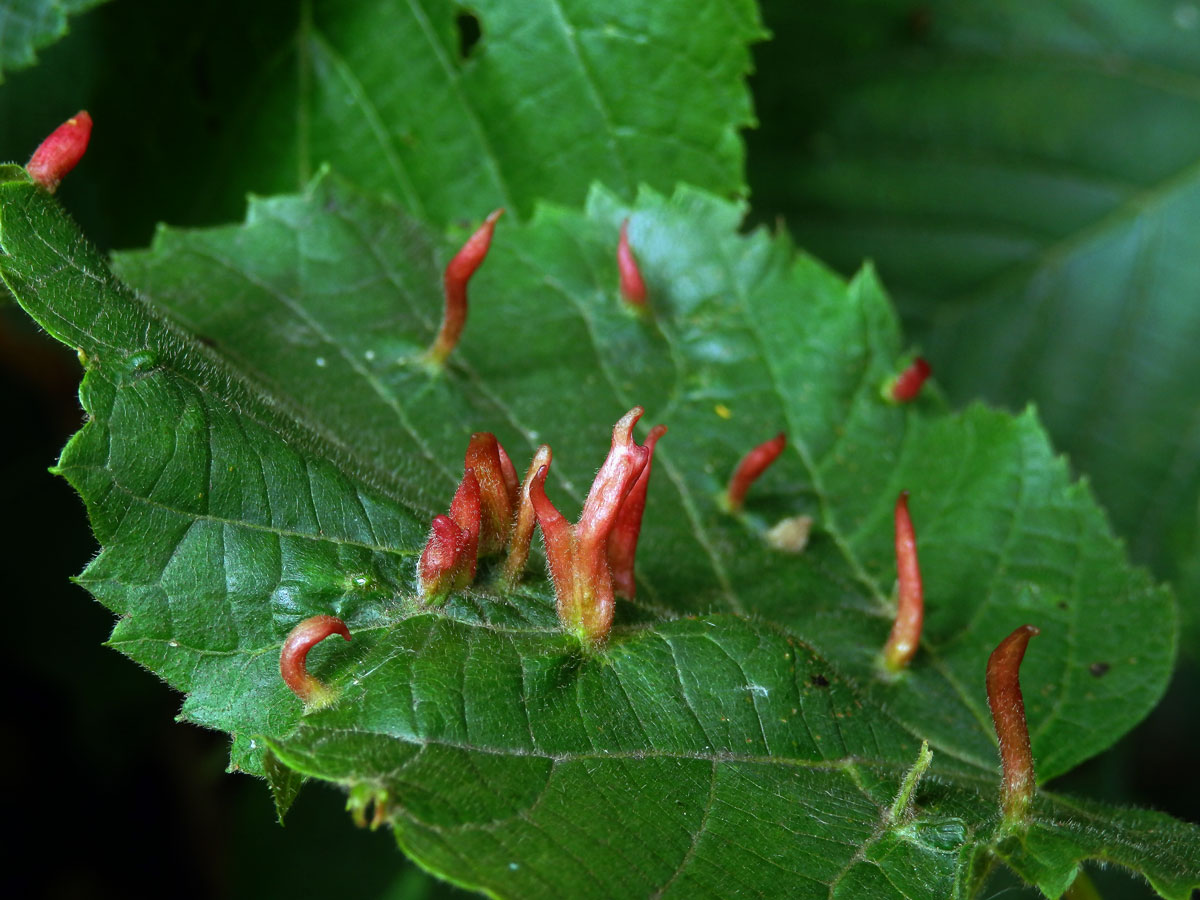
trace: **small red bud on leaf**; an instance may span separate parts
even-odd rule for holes
[[[53,194],[60,182],[81,160],[88,146],[93,124],[90,115],[85,111],[81,111],[57,128],[37,148],[25,167],[32,180]]]
[[[885,386],[884,397],[894,403],[909,403],[917,397],[924,383],[931,373],[931,368],[928,362],[918,356],[902,373],[889,381]]]
[[[456,346],[466,322],[468,309],[467,283],[486,257],[491,244],[496,221],[503,213],[504,209],[497,209],[489,215],[481,226],[468,239],[446,267],[444,277],[445,306],[443,320],[438,335],[427,353],[429,359],[439,365],[443,363]]]
[[[474,474],[478,484],[482,510],[482,518],[478,549],[478,556],[487,556],[500,551],[507,543],[511,529],[517,488],[515,470],[494,435],[488,432],[472,434],[465,458],[465,470]]]
[[[724,499],[727,510],[736,513],[741,511],[746,493],[753,482],[776,460],[786,447],[786,435],[782,432],[775,437],[757,446],[747,453],[739,463],[732,475]]]
[[[503,575],[504,583],[510,588],[517,584],[525,570],[531,545],[532,537],[537,518],[530,495],[530,488],[538,471],[544,468],[548,469],[552,459],[552,452],[549,445],[541,445],[536,452],[525,479],[520,488],[517,512],[509,540],[508,554],[504,564]]]
[[[1016,629],[998,645],[989,657],[986,675],[987,697],[1000,747],[1002,774],[1001,802],[1005,827],[1026,825],[1036,783],[1036,779],[1022,693],[1020,688],[1019,671],[1030,638],[1039,633],[1039,628],[1027,624]]]
[[[635,598],[636,586],[634,570],[636,552],[646,501],[654,451],[659,438],[668,431],[665,425],[656,425],[648,434],[644,446],[649,451],[643,469],[622,504],[617,519],[609,536],[607,546],[607,554],[616,594],[629,599]]]
[[[331,615],[317,615],[301,621],[290,633],[283,644],[280,659],[280,673],[287,686],[311,709],[326,705],[334,699],[334,694],[330,689],[307,671],[307,656],[313,646],[334,634],[341,634],[348,642],[351,638],[347,627],[341,619]]]
[[[433,519],[430,535],[418,563],[418,584],[421,596],[427,604],[441,600],[454,588],[458,573],[458,562],[460,547],[465,540],[461,529],[447,515],[438,515]]]
[[[647,295],[646,286],[628,240],[628,218],[621,224],[617,253],[617,259],[620,281],[620,292],[623,299],[632,306],[638,308],[645,307]]]
[[[473,471],[468,469],[458,487],[451,504],[449,515],[438,515],[433,520],[429,538],[418,562],[417,570],[419,591],[424,602],[430,604],[441,601],[449,592],[467,587],[475,578],[482,519],[482,507],[479,483]]]
[[[899,494],[894,511],[895,550],[897,562],[898,590],[897,615],[883,652],[883,662],[889,673],[896,674],[906,668],[918,649],[923,623],[923,591],[918,559],[915,531],[908,508],[908,491]]]
[[[625,500],[649,458],[650,450],[634,443],[631,431],[645,410],[636,406],[614,426],[610,451],[594,481],[577,524],[572,527],[545,495],[546,467],[539,469],[530,486],[529,495],[543,535],[555,591],[559,618],[564,627],[592,646],[598,646],[605,641],[611,627],[615,604],[613,580],[609,566],[607,545]]]

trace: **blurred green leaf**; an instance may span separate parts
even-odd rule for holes
[[[801,244],[847,272],[873,258],[953,400],[983,397],[1018,408],[1035,401],[1057,445],[1090,477],[1135,558],[1180,583],[1190,621],[1200,627],[1200,593],[1194,573],[1200,561],[1200,395],[1194,387],[1200,378],[1200,277],[1191,262],[1200,234],[1200,8],[1189,2],[1094,0],[1069,5],[977,2],[902,3],[885,0],[818,8],[769,3],[767,17],[777,42],[760,50],[757,95],[766,129],[752,139],[751,179],[760,216],[783,215]]]
[[[5,72],[32,66],[36,61],[35,51],[63,37],[67,31],[68,18],[100,4],[106,0],[8,0],[0,6],[0,84]]]
[[[538,198],[581,205],[592,180],[602,180],[629,200],[642,182],[667,192],[682,180],[731,197],[744,193],[744,147],[738,131],[754,121],[745,78],[750,66],[749,44],[765,36],[752,0],[698,6],[694,3],[482,2],[465,7],[450,0],[346,0],[338,3],[218,1],[204,4],[165,4],[154,0],[127,0],[98,10],[52,59],[0,94],[0,158],[24,158],[50,129],[81,107],[88,107],[97,123],[92,146],[79,174],[63,188],[81,195],[73,202],[101,246],[133,247],[147,240],[155,221],[206,225],[241,217],[246,194],[297,191],[326,161],[364,188],[389,194],[427,222],[470,220],[503,205],[514,218],[528,216]]]

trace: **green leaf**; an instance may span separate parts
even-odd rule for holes
[[[9,0],[0,7],[0,84],[4,72],[29,67],[36,62],[35,51],[61,38],[66,34],[68,17],[81,13],[106,1],[104,0]]]
[[[472,288],[471,318],[463,342],[440,377],[418,362],[440,316],[439,271],[455,245],[327,174],[298,196],[253,201],[245,225],[199,231],[161,230],[151,250],[119,256],[120,284],[56,206],[11,167],[0,175],[0,274],[27,311],[87,361],[81,396],[91,419],[65,450],[59,467],[83,495],[103,550],[81,579],[120,618],[112,643],[189,694],[183,717],[233,733],[233,766],[260,773],[268,745],[289,769],[349,786],[356,811],[376,802],[406,851],[445,878],[505,895],[718,894],[733,877],[750,890],[802,896],[970,896],[994,852],[1044,888],[1065,882],[1079,860],[1101,856],[1145,872],[1166,896],[1185,896],[1197,829],[1171,824],[1172,856],[1149,835],[1161,818],[1113,817],[1105,828],[1076,828],[1064,801],[1043,793],[1022,854],[998,830],[996,752],[983,694],[983,663],[998,640],[1025,620],[1043,628],[1023,668],[1035,759],[1043,782],[1106,747],[1153,706],[1170,673],[1176,631],[1171,597],[1127,564],[1092,499],[1051,452],[1032,413],[1014,418],[979,407],[949,415],[935,396],[903,409],[882,402],[879,388],[904,360],[895,318],[869,270],[848,284],[764,232],[738,236],[741,208],[690,187],[668,199],[645,191],[634,208],[595,190],[585,213],[546,206],[526,225],[505,221]],[[485,565],[478,583],[439,611],[421,608],[411,582],[429,518],[447,507],[469,433],[493,429],[520,466],[540,440],[555,447],[550,494],[571,515],[607,446],[612,421],[637,400],[671,428],[658,453],[640,555],[638,603],[622,606],[610,648],[585,656],[557,627],[549,584],[537,572],[514,594],[498,589]],[[911,490],[929,602],[923,649],[903,679],[882,681],[873,662],[892,617],[891,505],[900,489]],[[307,716],[278,678],[278,647],[298,619],[331,612],[348,621],[354,640],[318,645],[309,664],[341,700]],[[745,518],[722,514],[718,499],[727,474],[748,445],[783,428],[793,448],[757,484]],[[627,217],[655,310],[650,320],[628,314],[617,299],[614,254],[618,225]],[[763,534],[779,518],[806,513],[817,523],[802,554],[771,550]],[[896,798],[924,738],[936,756],[909,814]]]
[[[538,199],[581,205],[593,180],[602,180],[630,200],[642,183],[667,191],[682,180],[730,197],[745,194],[744,150],[739,131],[755,122],[745,79],[751,63],[748,45],[765,37],[753,0],[703,4],[674,0],[654,3],[484,2],[465,6],[446,0],[343,0],[337,3],[246,3],[224,0],[199,5],[126,0],[107,7],[49,65],[27,75],[20,90],[0,92],[0,160],[29,153],[45,130],[85,105],[96,120],[96,134],[80,177],[90,179],[78,205],[94,222],[88,233],[103,246],[140,246],[156,221],[203,224],[240,218],[246,194],[298,191],[326,161],[365,189],[388,193],[424,219],[439,224],[472,219],[504,205],[515,218],[528,215]],[[482,35],[464,58],[459,35],[477,21]],[[47,107],[60,110],[45,122]]]
[[[1189,617],[1200,626],[1200,592],[1189,575],[1200,559],[1200,431],[1197,427],[1200,320],[1194,300],[1200,281],[1188,261],[1200,236],[1200,138],[1197,9],[1192,3],[1090,1],[1067,5],[966,2],[844,4],[818,13],[776,3],[767,16],[779,42],[761,53],[760,109],[768,130],[752,139],[752,179],[764,218],[782,214],[805,247],[849,272],[872,257],[892,289],[942,383],[955,400],[983,396],[1016,408],[1035,400],[1056,443],[1089,478],[1136,559],[1182,584]]]
[[[717,4],[619,2],[600,5],[552,0],[519,3],[483,0],[469,7],[482,36],[463,59],[461,51],[461,6],[444,0],[424,4],[365,3],[315,7],[300,23],[298,39],[301,116],[296,132],[302,174],[312,163],[329,162],[363,186],[390,193],[420,219],[437,222],[479,215],[501,205],[527,216],[536,200],[581,204],[591,180],[601,180],[630,199],[641,182],[669,190],[681,178],[726,195],[743,193],[743,148],[737,129],[754,122],[743,79],[749,68],[748,44],[763,37],[756,6],[748,0]]]
[[[280,763],[274,753],[266,752],[262,757],[263,771],[271,790],[275,805],[277,817],[281,825],[305,782],[305,778],[299,772]]]
[[[1076,875],[1076,862],[1083,859],[1094,859],[1140,870],[1160,896],[1189,900],[1200,885],[1200,846],[1197,828],[1153,811],[1125,809],[1069,798],[1055,797],[1052,810],[1043,807],[1040,819],[1026,835],[1007,839],[1000,844],[998,855],[1031,883],[1036,884],[1049,896],[1056,896],[1072,884]]]

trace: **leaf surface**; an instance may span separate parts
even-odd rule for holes
[[[1031,4],[878,2],[817,12],[775,4],[767,12],[779,44],[760,53],[760,109],[768,130],[752,138],[752,183],[764,217],[784,214],[801,244],[847,272],[874,258],[952,399],[986,398],[1016,408],[1035,401],[1057,446],[1090,478],[1135,558],[1180,583],[1189,619],[1200,625],[1200,517],[1200,412],[1196,267],[1189,264],[1200,232],[1199,30],[1193,3],[1104,1],[1052,7]]]
[[[60,38],[66,33],[68,18],[100,4],[105,0],[10,0],[0,7],[0,83],[4,72],[25,68],[35,64],[37,50]]]
[[[600,180],[630,199],[641,182],[669,190],[681,178],[726,195],[743,192],[743,148],[737,129],[753,122],[743,78],[749,67],[748,43],[763,37],[754,3],[582,3],[577,0],[545,0],[516,4],[487,0],[472,5],[473,27],[455,3],[415,2],[365,3],[318,7],[300,21],[299,40],[302,118],[296,134],[302,168],[325,161],[367,188],[389,192],[417,217],[434,223],[481,215],[500,205],[527,216],[536,200],[580,204],[592,180]],[[480,28],[478,43],[463,46],[471,27]]]
[[[386,193],[431,224],[468,221],[504,205],[512,217],[526,217],[539,199],[581,206],[592,180],[601,180],[629,200],[643,183],[667,192],[682,180],[730,197],[745,194],[743,129],[755,122],[745,77],[750,67],[749,45],[766,36],[752,0],[584,3],[579,0],[471,3],[470,10],[449,0],[345,0],[337,3],[217,1],[196,6],[130,0],[96,11],[53,62],[25,76],[24,91],[0,92],[0,159],[25,158],[41,133],[81,107],[90,108],[98,127],[85,167],[90,180],[76,205],[93,220],[88,233],[103,246],[132,247],[147,241],[152,223],[208,224],[240,218],[246,195],[300,191],[325,162],[368,191]]]
[[[992,850],[1040,885],[1068,884],[1079,859],[1100,856],[1140,869],[1169,897],[1186,897],[1197,831],[1161,817],[1113,813],[1110,828],[1076,828],[1065,801],[1044,794],[1027,841],[1010,848],[996,830],[996,752],[982,688],[984,660],[1000,638],[1026,620],[1043,628],[1023,668],[1038,776],[1045,781],[1106,747],[1153,706],[1170,672],[1175,631],[1171,597],[1125,563],[1093,501],[1052,454],[1032,414],[1012,417],[980,407],[949,415],[935,395],[905,409],[883,403],[879,386],[903,363],[896,319],[870,271],[848,284],[767,234],[737,235],[743,209],[698,190],[642,194],[633,208],[597,189],[584,213],[544,206],[528,225],[505,223],[475,280],[467,335],[440,377],[416,362],[440,316],[439,270],[454,248],[394,207],[325,174],[302,195],[253,201],[245,225],[199,231],[162,230],[150,250],[118,257],[119,282],[53,203],[10,167],[0,191],[0,273],[30,314],[87,361],[82,397],[91,419],[65,450],[59,467],[83,495],[103,550],[81,579],[120,618],[112,644],[188,693],[184,717],[233,734],[232,765],[257,773],[278,766],[347,785],[358,809],[374,800],[408,852],[447,878],[502,894],[529,895],[569,886],[583,895],[721,892],[730,877],[757,891],[784,884],[793,895],[968,896]],[[636,401],[671,429],[659,448],[641,548],[638,603],[623,605],[609,650],[587,657],[557,629],[550,587],[537,569],[516,593],[501,592],[488,575],[441,610],[422,609],[413,592],[413,565],[432,515],[447,508],[471,431],[494,430],[520,466],[541,440],[555,447],[550,494],[572,516],[607,445],[612,421]],[[874,664],[892,616],[891,506],[899,489],[911,490],[930,607],[921,654],[900,682],[881,681]],[[333,708],[307,715],[278,678],[278,647],[297,620],[319,612],[341,615],[355,638],[317,646],[310,667],[342,694]],[[755,487],[744,518],[722,513],[717,498],[746,445],[783,428],[792,447]],[[625,217],[652,294],[653,319],[629,315],[616,297],[615,236]],[[888,813],[923,738],[937,759],[912,813]],[[767,547],[765,528],[800,513],[817,521],[809,547],[794,555]],[[296,786],[275,772],[281,809]],[[1142,852],[1167,829],[1173,851]]]

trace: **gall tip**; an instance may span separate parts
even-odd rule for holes
[[[34,152],[26,166],[27,171],[33,181],[51,193],[55,191],[62,180],[80,161],[87,150],[93,125],[92,119],[86,110],[82,110],[59,126],[44,140]]]

